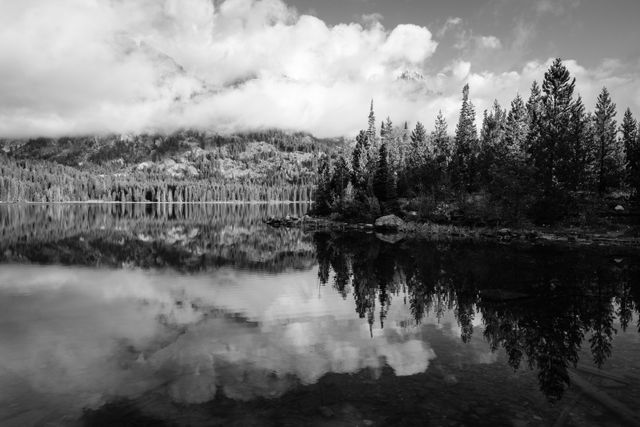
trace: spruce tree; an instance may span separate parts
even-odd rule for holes
[[[408,122],[405,121],[403,126],[399,143],[399,161],[400,169],[406,169],[407,165],[406,161],[408,145],[409,137]]]
[[[333,199],[342,203],[344,196],[344,192],[350,180],[350,171],[344,155],[341,154],[335,162],[334,164],[333,173],[331,177],[330,188],[330,193]]]
[[[612,101],[609,93],[605,86],[602,90],[597,100],[596,107],[594,113],[594,133],[596,148],[597,188],[598,194],[603,195],[607,189],[616,187],[619,185],[621,165],[621,152],[617,135],[617,126],[615,118],[616,114],[616,105]]]
[[[518,94],[515,99],[511,102],[511,107],[506,119],[504,133],[505,146],[510,153],[523,153],[525,149],[525,144],[529,129],[529,118],[527,109],[522,98]]]
[[[440,109],[436,118],[434,129],[431,135],[431,137],[433,144],[434,156],[436,161],[440,166],[445,167],[448,163],[450,161],[451,155],[450,139],[448,133],[448,125]]]
[[[374,178],[373,186],[374,194],[381,202],[389,201],[395,198],[395,185],[392,174],[391,174],[388,163],[386,144],[383,142],[380,146],[378,159],[378,163]]]
[[[561,179],[567,190],[572,191],[588,188],[589,184],[592,180],[590,176],[593,162],[593,137],[592,132],[591,119],[589,115],[585,113],[585,108],[581,97],[578,97],[571,107],[571,117],[568,130],[568,144],[566,157],[562,160],[560,170],[562,175]]]
[[[475,156],[477,152],[477,131],[475,123],[475,111],[473,105],[469,99],[469,86],[468,84],[463,87],[463,95],[459,121],[457,125],[454,143],[454,150],[451,168],[451,172],[454,188],[460,192],[472,190],[475,178]]]
[[[640,129],[639,129],[636,136],[635,143],[630,146],[628,150],[628,159],[627,163],[628,179],[632,194],[638,202],[640,198]]]
[[[330,213],[331,207],[331,176],[329,160],[327,155],[322,155],[318,167],[318,181],[315,194],[315,204],[314,209],[315,213],[322,215]]]
[[[363,188],[364,176],[363,168],[366,163],[366,159],[363,158],[367,151],[367,146],[368,140],[366,132],[362,129],[356,138],[356,144],[352,153],[352,157],[351,166],[352,166],[351,181],[354,188],[358,190]]]
[[[542,95],[540,87],[536,81],[534,81],[531,87],[529,99],[528,100],[526,106],[528,117],[528,131],[524,146],[524,150],[528,155],[532,155],[534,151],[533,148],[539,142],[541,135],[542,111],[543,106],[542,99]]]
[[[370,110],[368,118],[368,123],[367,136],[371,147],[375,146],[376,134],[376,120],[374,110],[374,104],[372,99],[371,101]]]
[[[384,123],[385,134],[382,138],[387,146],[388,161],[391,172],[395,174],[399,172],[400,162],[400,152],[399,139],[389,116]]]
[[[506,122],[506,112],[502,110],[497,100],[495,100],[492,110],[489,112],[485,110],[484,114],[480,140],[481,144],[478,162],[478,175],[482,183],[487,185],[491,179],[491,171],[497,158],[502,156],[505,150],[504,143],[504,134]]]
[[[503,208],[503,217],[518,221],[524,208],[527,204],[527,196],[530,190],[529,185],[530,170],[527,164],[524,148],[529,131],[529,114],[522,98],[518,95],[511,103],[510,110],[506,117],[502,142],[495,151],[495,158],[490,170],[489,188],[493,199]]]
[[[539,116],[542,110],[542,93],[539,85],[537,81],[533,81],[530,91],[530,96],[527,102],[526,106],[530,121],[534,119],[536,115]]]
[[[567,203],[567,195],[563,190],[564,185],[560,171],[561,162],[569,155],[569,140],[568,131],[571,118],[571,113],[575,83],[561,59],[557,58],[545,74],[543,83],[540,116],[536,111],[536,100],[532,92],[531,109],[532,119],[528,144],[529,155],[534,168],[534,174],[538,199],[535,209],[534,216],[537,221],[543,223],[549,223],[557,220],[566,213]]]
[[[625,155],[625,181],[630,188],[633,188],[633,183],[632,181],[634,165],[636,145],[638,137],[638,123],[633,117],[631,111],[628,107],[624,115],[620,130],[622,143]]]
[[[412,167],[418,167],[423,164],[425,157],[426,159],[427,146],[426,148],[427,136],[426,129],[422,123],[418,121],[416,124],[415,128],[412,132],[410,137],[411,143],[410,154],[410,160],[409,162]]]

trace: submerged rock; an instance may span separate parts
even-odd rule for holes
[[[400,227],[404,225],[404,221],[395,215],[390,215],[384,216],[376,219],[374,224],[376,229],[388,231],[397,231]]]

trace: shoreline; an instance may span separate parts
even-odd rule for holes
[[[396,228],[377,227],[371,223],[349,223],[326,218],[305,216],[301,218],[290,217],[280,218],[267,218],[262,221],[273,227],[299,228],[306,232],[364,233],[374,234],[383,241],[394,243],[403,240],[460,240],[491,241],[503,243],[521,243],[540,244],[551,243],[581,246],[611,246],[640,247],[640,237],[625,236],[621,230],[614,232],[604,232],[591,229],[530,227],[526,228],[494,227],[473,227],[421,222],[404,222]]]

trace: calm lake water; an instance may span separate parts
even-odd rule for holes
[[[304,234],[299,230],[271,229],[260,221],[266,216],[303,215],[307,205],[0,205],[0,426],[156,426],[381,426],[500,425],[613,426],[634,424],[640,407],[640,253],[632,248],[540,246],[454,241],[400,241],[378,234]]]

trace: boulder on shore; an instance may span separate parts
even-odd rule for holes
[[[389,215],[377,218],[375,221],[375,228],[379,230],[390,231],[397,231],[400,227],[404,225],[404,221],[395,215],[391,214],[393,215]]]

